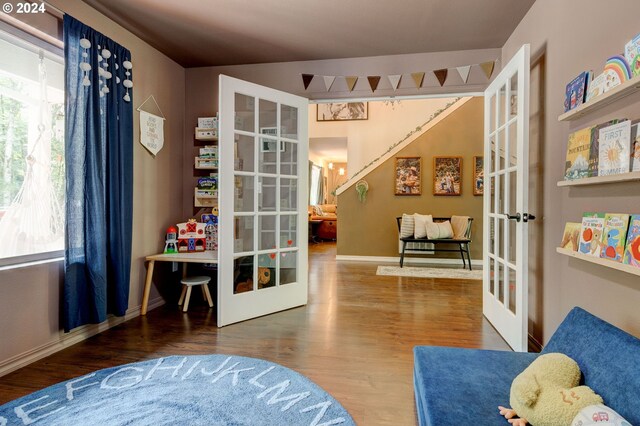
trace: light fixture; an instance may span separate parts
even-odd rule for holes
[[[331,162],[329,162],[328,167],[329,170],[333,170],[334,166],[335,165]]]
[[[342,176],[345,174],[345,170],[344,168],[340,168],[339,171],[339,175]]]

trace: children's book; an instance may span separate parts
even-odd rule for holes
[[[640,171],[640,123],[636,123],[636,124],[632,126],[631,147],[631,171],[636,172]]]
[[[606,213],[604,221],[603,241],[603,246],[600,257],[618,262],[622,262],[624,255],[625,243],[629,221],[629,214],[620,214]]]
[[[591,138],[593,127],[588,127],[570,134],[568,140],[564,180],[571,180],[589,177],[589,165]]]
[[[592,128],[590,149],[589,160],[589,177],[598,176],[599,150],[599,141],[600,129],[610,126],[619,122],[623,121],[623,119],[615,119],[607,122],[603,123],[597,125]]]
[[[606,76],[604,72],[595,77],[592,79],[588,86],[585,102],[588,102],[601,95],[605,92]]]
[[[640,267],[640,214],[636,215],[632,215],[630,219],[628,232],[626,240],[626,246],[623,263],[631,265],[636,267]]]
[[[583,71],[566,86],[565,101],[564,106],[566,112],[575,108],[583,103],[585,99],[586,90],[590,79],[591,73],[587,71]]]
[[[628,173],[630,169],[631,122],[628,120],[600,129],[599,134],[599,147],[598,176],[613,175],[623,173]]]
[[[198,179],[197,187],[200,189],[215,190],[218,188],[218,181],[217,177],[204,177]]]
[[[569,249],[573,251],[578,251],[578,244],[581,228],[581,223],[569,222],[565,223],[565,227],[560,247],[562,248]]]
[[[625,58],[631,70],[633,76],[640,75],[640,33],[631,40],[625,45]]]
[[[584,254],[592,256],[599,257],[602,249],[602,239],[604,224],[604,213],[584,213],[582,219],[578,252]]]

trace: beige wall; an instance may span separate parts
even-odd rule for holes
[[[471,259],[482,259],[482,214],[483,204],[481,196],[474,196],[472,190],[472,170],[473,156],[483,156],[483,98],[474,98],[454,112],[402,150],[397,153],[396,157],[411,156],[418,156],[422,158],[422,196],[394,196],[394,155],[363,178],[370,184],[365,203],[359,203],[355,189],[350,188],[338,196],[339,214],[337,248],[337,255],[372,256],[398,256],[398,232],[395,218],[403,213],[421,213],[436,216],[466,215],[474,218],[472,232]],[[434,196],[432,188],[433,182],[433,156],[459,156],[463,157],[462,184],[462,196]],[[460,257],[456,254],[443,253],[436,253],[435,257]]]
[[[598,0],[569,1],[537,0],[504,46],[502,56],[504,63],[512,57],[523,43],[530,43],[533,59],[543,56],[543,60],[534,64],[532,75],[532,151],[537,154],[538,160],[534,158],[530,168],[540,179],[534,183],[531,200],[540,221],[536,223],[538,247],[534,250],[542,260],[535,265],[537,274],[530,292],[532,302],[530,330],[538,340],[546,343],[568,311],[574,306],[580,306],[635,335],[640,337],[640,279],[636,276],[556,255],[555,248],[559,242],[565,221],[579,221],[584,211],[623,212],[640,213],[640,186],[636,183],[620,183],[597,186],[558,188],[556,182],[562,180],[568,134],[582,127],[619,117],[640,118],[640,94],[635,94],[571,123],[558,122],[557,118],[563,111],[565,85],[583,70],[593,70],[596,75],[600,73],[607,58],[623,51],[625,43],[640,31],[637,18],[640,14],[640,3],[636,0],[617,0],[614,7],[603,7],[603,2]]]
[[[139,106],[149,95],[154,95],[165,116],[165,146],[155,159],[139,144],[139,120],[136,113],[134,120],[134,211],[132,260],[129,310],[133,311],[140,306],[145,269],[142,257],[162,250],[165,228],[180,217],[182,206],[179,194],[182,188],[182,155],[184,115],[184,87],[185,73],[182,67],[79,0],[50,0],[51,3],[131,50],[134,76],[134,108]],[[59,345],[63,340],[60,318],[62,279],[62,261],[36,266],[0,271],[0,327],[2,331],[0,349],[0,369],[14,358],[34,351]],[[158,293],[152,289],[151,301],[158,297]]]

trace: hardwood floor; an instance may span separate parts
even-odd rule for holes
[[[335,243],[325,243],[310,246],[309,277],[309,305],[218,329],[215,325],[215,315],[196,293],[186,314],[182,313],[174,301],[152,311],[145,317],[136,318],[1,378],[0,383],[0,404],[47,386],[103,368],[168,355],[222,353],[262,358],[284,365],[303,374],[333,395],[348,410],[358,425],[416,425],[412,377],[413,359],[412,348],[417,345],[436,345],[507,350],[507,345],[481,315],[482,294],[480,281],[423,279],[375,276],[376,263],[335,262]]]

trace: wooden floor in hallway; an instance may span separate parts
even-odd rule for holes
[[[261,358],[278,363],[301,373],[333,395],[351,414],[358,425],[415,425],[416,421],[412,379],[413,357],[412,350],[415,345],[435,345],[508,350],[506,344],[482,316],[482,290],[480,281],[390,277],[376,276],[377,263],[335,262],[336,244],[326,242],[309,246],[309,304],[305,306],[222,328],[216,328],[214,309],[209,310],[200,297],[194,297],[187,313],[182,313],[174,301],[73,346],[0,378],[0,404],[61,381],[86,374],[97,369],[170,355],[221,353]]]

